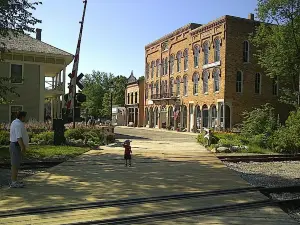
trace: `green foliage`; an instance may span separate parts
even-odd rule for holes
[[[252,137],[252,136],[264,134],[264,135],[269,136],[277,129],[277,120],[274,113],[274,108],[269,104],[265,104],[259,108],[255,108],[255,109],[249,112],[244,112],[244,119],[242,123],[242,129],[241,131],[243,136],[248,137]]]
[[[273,148],[278,152],[290,153],[295,154],[293,153],[298,153],[300,149],[300,109],[296,110],[298,111],[292,112],[291,112],[285,124],[285,126],[280,127],[274,134],[272,138],[272,140]]]
[[[0,145],[8,145],[10,141],[9,142],[9,137],[10,135],[8,131],[4,131],[0,130]]]
[[[251,40],[257,51],[255,55],[258,60],[258,62],[271,78],[278,77],[280,82],[280,86],[285,88],[280,92],[281,100],[285,103],[290,104],[296,107],[299,90],[298,89],[298,79],[300,72],[300,5],[298,1],[282,0],[258,0],[257,15],[258,19],[266,23],[262,23],[258,26],[256,31],[252,36]]]
[[[54,140],[54,133],[49,131],[45,132],[43,132],[36,134],[33,135],[31,139],[31,142],[34,143],[41,145],[49,145],[53,144]]]
[[[88,109],[90,115],[96,116],[109,117],[110,115],[110,108],[111,102],[110,91],[110,87],[113,86],[113,90],[112,95],[113,99],[112,104],[117,105],[123,106],[125,102],[125,91],[127,80],[127,78],[123,76],[115,76],[110,73],[101,72],[97,71],[93,71],[92,74],[87,74],[84,80],[85,90],[84,88],[83,92],[87,97],[87,101],[82,105]]]

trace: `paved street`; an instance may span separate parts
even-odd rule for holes
[[[58,206],[73,203],[79,206],[86,203],[92,203],[98,201],[109,201],[122,199],[159,196],[184,193],[249,187],[249,184],[236,175],[237,174],[227,168],[212,154],[195,142],[196,135],[192,134],[133,128],[116,128],[117,142],[109,146],[102,147],[102,150],[91,151],[79,157],[52,168],[46,172],[37,174],[26,179],[27,189],[0,189],[0,224],[63,224],[110,219],[156,213],[203,208],[221,205],[268,199],[259,193],[254,192],[167,201],[161,202],[144,202],[134,205],[114,205],[99,207],[90,207],[69,211],[58,211],[35,215],[27,213],[16,216],[12,215],[1,219],[1,213],[10,210],[18,210],[29,207],[42,207]],[[164,221],[148,222],[142,224],[235,224],[297,224],[277,207],[269,206],[240,212],[214,213],[216,214],[194,217],[186,217],[174,220],[166,219]],[[122,143],[126,139],[132,140],[133,160],[133,167],[129,168],[124,167]]]

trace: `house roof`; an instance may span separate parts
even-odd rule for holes
[[[11,51],[19,51],[37,53],[49,54],[56,55],[65,56],[69,56],[73,57],[73,55],[72,54],[67,52],[48,44],[43,42],[28,35],[24,34],[19,34],[17,37],[12,34],[10,34],[10,35],[6,37],[0,36],[0,43],[2,42],[4,43],[6,48]]]

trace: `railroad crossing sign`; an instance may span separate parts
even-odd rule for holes
[[[82,73],[78,75],[76,80],[76,84],[80,90],[83,90],[84,88],[83,84],[79,81],[84,77],[84,74]],[[72,76],[71,72],[68,76],[71,78]]]

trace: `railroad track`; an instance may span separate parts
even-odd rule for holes
[[[266,162],[285,161],[300,161],[300,155],[255,155],[249,156],[217,156],[221,161],[232,162]]]
[[[151,197],[130,199],[124,199],[109,201],[99,201],[80,204],[74,204],[46,207],[37,207],[23,208],[15,210],[0,211],[0,218],[7,218],[31,215],[38,215],[50,213],[57,213],[69,211],[82,210],[119,206],[128,206],[149,203],[157,203],[175,200],[192,199],[200,199],[204,197],[215,196],[230,195],[253,192],[261,192],[265,194],[271,193],[292,192],[300,192],[300,186],[289,186],[287,187],[276,187],[272,188],[254,187],[220,190],[204,192],[185,193],[181,194]],[[201,215],[207,213],[219,212],[220,210],[227,211],[241,209],[255,208],[282,203],[295,202],[300,202],[297,198],[296,200],[278,201],[269,200],[257,201],[240,204],[223,205],[221,206],[205,208],[190,210],[153,214],[129,217],[124,220],[133,222],[137,220],[142,221],[150,218],[157,219],[169,218],[172,213],[174,213],[178,216],[197,215]],[[112,219],[100,221],[96,221],[92,223],[77,223],[80,224],[123,224],[123,218],[115,218],[117,219]]]

